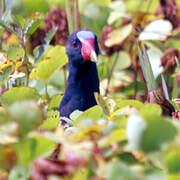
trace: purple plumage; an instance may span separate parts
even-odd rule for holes
[[[95,61],[97,61],[97,56],[95,56],[99,54],[99,49],[96,35],[92,31],[86,30],[78,30],[70,35],[67,43],[66,50],[69,60],[68,65],[69,71],[69,75],[67,83],[67,87],[63,98],[59,106],[60,118],[61,123],[64,124],[63,117],[69,118],[69,115],[75,110],[85,111],[87,109],[97,104],[94,96],[94,92],[99,92],[99,80]]]

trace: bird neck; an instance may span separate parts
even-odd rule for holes
[[[68,64],[69,72],[68,82],[68,86],[71,88],[78,88],[83,91],[94,92],[99,92],[99,80],[97,71],[96,64],[91,62],[86,62],[83,64],[79,64],[78,66],[71,63]]]

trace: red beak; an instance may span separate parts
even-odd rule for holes
[[[93,38],[90,38],[86,39],[80,39],[82,46],[81,52],[84,59],[87,60],[94,62],[97,62],[97,57],[94,46],[94,40]]]

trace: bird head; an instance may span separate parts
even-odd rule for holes
[[[66,47],[66,52],[69,58],[69,61],[75,65],[83,64],[87,62],[97,62],[97,56],[99,53],[99,49],[96,35],[91,31],[89,30],[79,30],[74,32],[69,36],[68,41]]]

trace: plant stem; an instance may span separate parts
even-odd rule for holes
[[[5,10],[5,0],[0,0],[0,16],[2,16]]]
[[[25,67],[25,71],[26,81],[26,86],[30,85],[29,84],[29,71],[26,63]]]
[[[74,31],[80,29],[81,28],[80,17],[78,6],[78,0],[74,0],[73,3],[74,3],[73,6],[73,15],[72,13],[73,19]]]
[[[108,78],[107,85],[106,89],[105,96],[107,96],[110,83],[112,76],[114,68],[117,62],[119,55],[119,51],[116,55],[115,59],[112,65],[112,66],[109,77]]]
[[[45,95],[48,100],[49,98],[49,96],[47,87],[47,83],[45,81]]]
[[[69,33],[71,34],[74,30],[73,25],[72,10],[72,0],[67,0],[65,1],[66,7],[66,11],[68,23]]]

